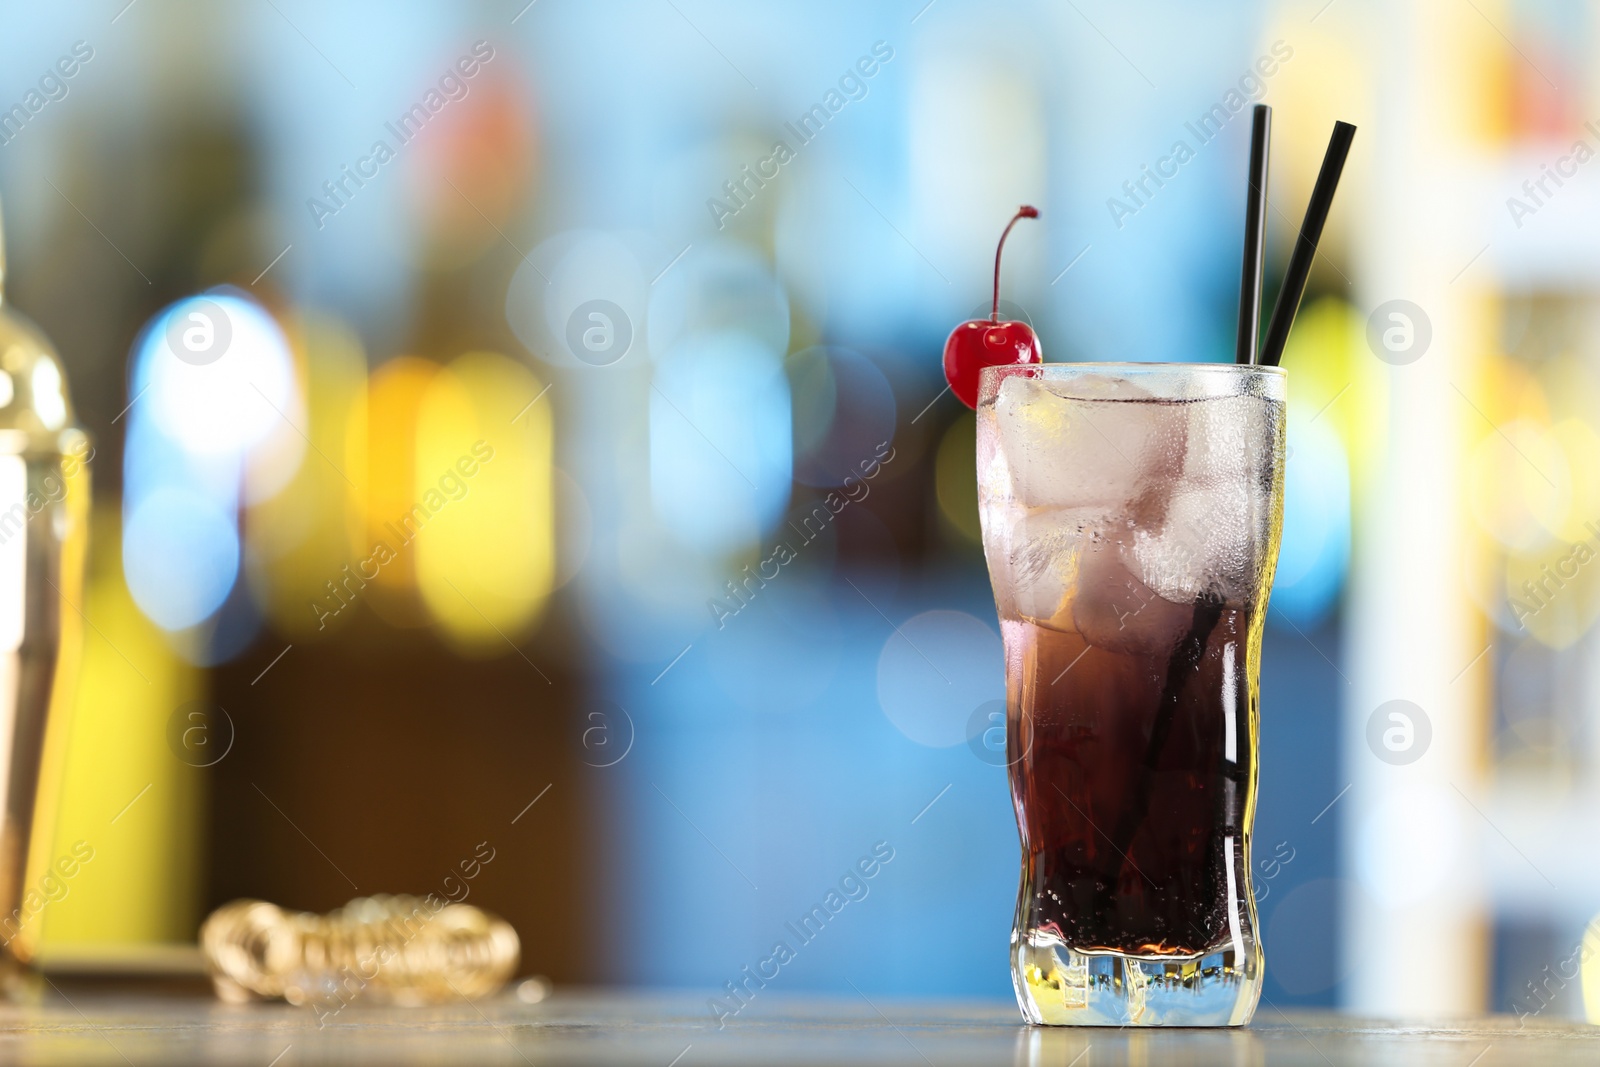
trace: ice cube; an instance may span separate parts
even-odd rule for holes
[[[1121,510],[1135,504],[1162,510],[1167,485],[1183,471],[1187,422],[1183,404],[1129,402],[1148,398],[1148,393],[1130,382],[1089,374],[1067,381],[1050,381],[1014,376],[1003,381],[995,402],[995,427],[1004,464],[988,468],[1011,478],[1010,495],[1029,507],[1101,507]]]
[[[1187,404],[1187,447],[1183,471],[1184,481],[1193,484],[1270,480],[1273,444],[1279,429],[1281,406],[1265,399],[1249,396],[1231,396]]]
[[[1228,604],[1243,606],[1254,601],[1254,585],[1263,561],[1266,531],[1263,527],[1264,516],[1248,485],[1236,480],[1197,488],[1186,486],[1171,500],[1166,521],[1157,531],[1139,530],[1134,540],[1132,553],[1135,570],[1157,594],[1170,600],[1191,602],[1208,589],[1219,593]]]
[[[1229,604],[1246,604],[1255,600],[1270,527],[1274,447],[1282,407],[1254,397],[1228,397],[1189,404],[1186,452],[1182,474],[1159,523],[1143,524],[1133,537],[1131,567],[1157,595],[1170,600],[1191,601],[1207,590],[1219,592]]]
[[[1085,544],[1100,536],[1100,529],[1110,520],[1109,512],[1097,509],[1009,509],[996,509],[986,521],[994,528],[986,538],[986,550],[1000,614],[1046,622],[1062,612],[1069,592],[1077,578],[1078,561]]]
[[[1152,651],[1172,645],[1182,634],[1192,612],[1188,605],[1166,601],[1139,579],[1131,548],[1137,528],[1124,516],[1106,509],[1016,509],[1009,510],[1002,535],[991,543],[991,567],[1001,617],[1023,618],[1057,630],[1079,632],[1093,645],[1116,652]]]
[[[1140,579],[1126,546],[1108,539],[1088,546],[1082,553],[1071,603],[1071,625],[1091,644],[1107,650],[1124,653],[1147,653],[1176,645],[1191,620],[1192,607],[1165,598]]]
[[[1059,378],[1037,381],[1055,396],[1064,399],[1091,400],[1136,400],[1150,398],[1150,393],[1128,377],[1089,372],[1082,372],[1067,378]]]

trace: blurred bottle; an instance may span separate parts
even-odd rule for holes
[[[86,545],[91,448],[87,436],[74,426],[59,358],[37,328],[5,306],[0,293],[0,946],[4,980],[12,984],[37,947],[38,914],[54,896],[63,876],[56,871],[57,862],[74,863],[73,857],[58,858],[29,847],[36,840],[47,851],[52,839],[66,733],[63,709],[68,707],[80,640],[84,553]],[[0,236],[0,289],[4,280],[3,240]]]

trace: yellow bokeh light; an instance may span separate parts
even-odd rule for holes
[[[415,554],[399,550],[389,529],[414,503],[416,423],[421,403],[439,369],[435,363],[404,355],[387,362],[370,376],[366,398],[366,425],[360,434],[352,420],[348,452],[364,452],[367,472],[366,531],[363,547],[366,551],[381,543],[390,544],[397,556],[379,568],[366,597],[371,607],[393,625],[423,625],[427,620],[415,598]]]
[[[1567,418],[1556,425],[1550,433],[1551,444],[1564,458],[1568,505],[1563,515],[1546,524],[1552,534],[1568,543],[1596,537],[1592,526],[1600,523],[1600,436],[1591,425],[1581,419]]]
[[[1551,540],[1551,531],[1564,527],[1573,502],[1572,481],[1567,458],[1556,436],[1547,427],[1519,418],[1486,433],[1472,449],[1467,470],[1468,504],[1479,526],[1507,549],[1527,552],[1539,548]]]
[[[399,529],[414,552],[417,581],[424,602],[446,636],[464,648],[494,651],[535,619],[553,587],[555,572],[553,493],[553,419],[544,388],[524,366],[495,353],[470,353],[459,358],[430,381],[418,407],[412,499],[405,508]]]
[[[306,415],[303,426],[290,428],[304,448],[298,471],[279,493],[252,506],[245,516],[246,535],[257,556],[267,563],[262,573],[251,575],[252,587],[276,629],[290,636],[316,633],[322,624],[312,603],[327,600],[326,583],[341,578],[343,568],[362,553],[365,539],[362,524],[362,486],[366,477],[365,454],[348,451],[347,442],[354,433],[365,439],[366,363],[360,342],[347,327],[332,321],[312,320],[290,327],[299,377],[304,385]]]
[[[938,445],[935,462],[935,480],[936,498],[941,512],[955,530],[966,540],[975,544],[981,541],[976,479],[975,434],[975,416],[964,412],[949,427]]]
[[[1600,546],[1593,537],[1587,540],[1551,545],[1539,552],[1508,556],[1506,570],[1506,587],[1509,608],[1515,623],[1548,647],[1560,649],[1569,647],[1581,638],[1600,617]]]
[[[1384,463],[1388,440],[1388,367],[1374,358],[1367,346],[1365,317],[1340,298],[1324,297],[1300,310],[1281,364],[1289,369],[1289,417],[1291,428],[1315,422],[1335,428],[1350,462],[1353,491],[1357,496]]]

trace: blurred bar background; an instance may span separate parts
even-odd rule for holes
[[[1361,127],[1289,350],[1292,428],[1284,539],[1263,661],[1262,772],[1255,855],[1271,1002],[1374,1012],[1584,1012],[1574,961],[1600,902],[1600,870],[1586,830],[1600,812],[1600,567],[1600,187],[1587,164],[1600,148],[1600,18],[1579,0],[1254,3],[821,3],[752,7],[719,0],[342,4],[116,0],[27,8],[0,17],[0,159],[10,300],[54,338],[94,445],[95,505],[82,670],[51,854],[94,853],[37,919],[46,961],[145,959],[192,940],[206,911],[240,895],[321,911],[370,892],[434,892],[481,841],[495,848],[469,899],[509,918],[524,939],[524,970],[564,981],[725,990],[833,890],[832,918],[767,985],[786,991],[1009,997],[1005,949],[1019,861],[1004,772],[981,742],[1004,677],[977,527],[972,416],[943,390],[938,351],[951,326],[987,308],[994,238],[1019,202],[1038,204],[1043,219],[1010,242],[1003,295],[1056,359],[1230,360],[1250,102],[1275,106],[1268,305],[1334,119]],[[193,310],[228,324],[228,359],[201,367],[168,356]],[[892,856],[855,892],[839,883],[873,849]]]

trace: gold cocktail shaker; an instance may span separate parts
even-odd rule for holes
[[[52,895],[54,857],[43,854],[52,847],[71,680],[76,671],[82,624],[84,561],[88,522],[90,441],[75,425],[59,358],[39,330],[4,304],[4,235],[0,233],[0,984],[10,987],[36,953],[39,913]]]

